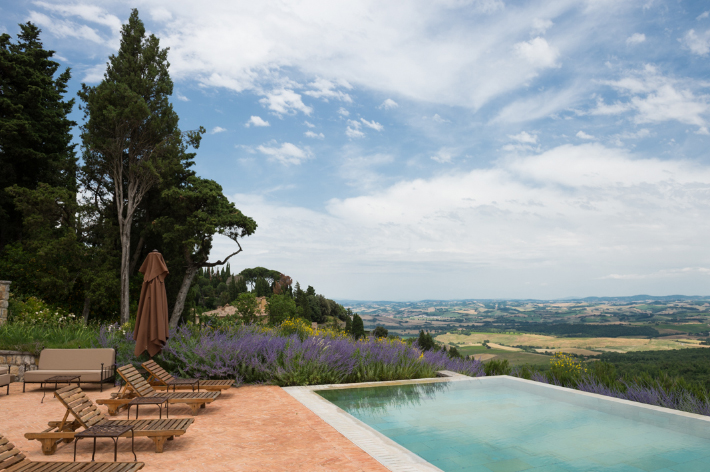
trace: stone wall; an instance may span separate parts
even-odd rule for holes
[[[8,314],[8,303],[10,292],[10,281],[0,281],[0,325],[1,325],[7,322]]]
[[[0,372],[4,372],[8,366],[10,374],[15,376],[14,381],[22,381],[24,377],[24,372],[32,370],[36,370],[38,367],[39,356],[35,356],[27,352],[0,350]]]

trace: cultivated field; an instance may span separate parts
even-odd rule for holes
[[[506,346],[514,346],[518,345],[533,346],[539,349],[558,350],[569,352],[579,349],[598,352],[607,351],[618,352],[664,350],[709,347],[699,345],[699,340],[656,338],[651,339],[641,338],[580,338],[560,337],[522,333],[517,334],[505,333],[476,333],[468,335],[454,334],[441,334],[435,338],[439,342],[459,346],[480,345],[483,341],[488,340],[490,345],[495,344]]]

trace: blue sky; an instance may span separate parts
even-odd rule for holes
[[[705,2],[663,1],[521,1],[482,0],[241,2],[144,0],[138,10],[149,31],[169,47],[175,106],[183,129],[207,128],[197,159],[198,174],[218,181],[238,207],[257,221],[260,229],[243,243],[244,252],[232,260],[233,269],[260,265],[279,270],[333,298],[407,300],[430,298],[550,298],[570,296],[652,294],[710,294],[710,171],[710,6]],[[125,2],[34,1],[0,5],[0,30],[16,35],[18,23],[31,20],[43,29],[44,46],[56,50],[58,61],[73,70],[72,96],[81,84],[100,81],[109,55],[117,50],[121,27],[133,5]],[[213,257],[228,255],[235,245],[218,238]]]

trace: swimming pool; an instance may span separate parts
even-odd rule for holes
[[[444,471],[586,471],[710,471],[710,422],[707,418],[502,376],[450,382],[417,383],[359,388],[329,388],[315,392],[374,430]]]

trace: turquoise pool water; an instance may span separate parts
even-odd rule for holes
[[[552,400],[545,396],[500,385],[482,386],[480,382],[458,381],[437,383],[365,388],[321,390],[317,393],[381,433],[444,471],[516,472],[525,470],[538,472],[579,471],[611,471],[710,472],[710,440],[564,402]]]

